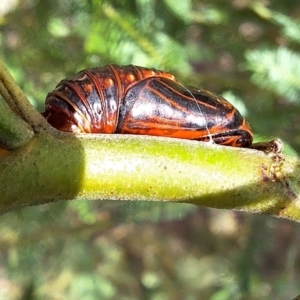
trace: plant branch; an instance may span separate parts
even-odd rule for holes
[[[0,93],[7,104],[13,112],[27,123],[31,127],[33,131],[37,133],[46,130],[51,131],[51,127],[47,123],[45,120],[31,104],[20,88],[15,82],[13,78],[1,60],[0,61]],[[21,130],[23,130],[24,135],[23,139],[25,140],[25,136],[30,137],[31,135],[28,131],[28,126],[22,126],[20,120],[19,122],[17,118],[13,119],[18,122],[17,126]],[[0,109],[0,119],[6,118],[7,109],[4,110]],[[17,145],[17,137],[15,134],[16,142]],[[16,132],[17,128],[12,131]],[[3,104],[2,107],[6,107]],[[1,136],[1,139],[5,138]],[[21,132],[19,136],[22,134]]]
[[[10,108],[4,100],[0,96],[0,129],[1,127],[0,134],[0,147],[8,150],[12,150],[20,148],[24,145],[33,137],[34,133],[27,123],[17,116]]]
[[[266,178],[273,160],[261,151],[220,146],[206,143],[174,139],[139,136],[107,135],[74,135],[66,133],[59,138],[41,135],[34,138],[25,146],[23,150],[13,154],[7,153],[0,156],[0,188],[1,192],[0,211],[3,212],[27,205],[33,205],[67,199],[104,200],[140,200],[186,202],[201,206],[242,210],[267,214],[294,220],[300,221],[299,198],[299,188],[300,176],[298,159],[291,157],[286,158],[280,170],[284,176],[285,180],[273,182]]]

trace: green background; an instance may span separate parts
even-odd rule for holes
[[[207,209],[181,204],[88,201],[72,201],[23,209],[0,216],[0,299],[190,299],[290,299],[300,293],[299,224],[287,221],[237,212]],[[279,137],[286,142],[287,153],[297,155],[300,150],[300,98],[300,5],[293,0],[279,1],[222,0],[190,1],[153,0],[117,1],[57,1],[12,0],[0,4],[0,50],[2,58],[23,90],[39,111],[43,111],[43,103],[46,95],[62,79],[84,68],[101,66],[109,63],[132,64],[170,71],[185,85],[205,88],[222,95],[236,106],[249,122],[257,140]]]

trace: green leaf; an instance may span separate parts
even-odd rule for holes
[[[165,3],[169,9],[175,13],[175,15],[184,21],[190,21],[190,19],[192,8],[192,1],[190,0],[178,1],[168,0],[164,0]]]
[[[264,49],[262,48],[248,51],[245,55],[247,61],[246,66],[247,69],[253,72],[251,78],[254,83],[261,87],[274,92],[283,97],[287,100],[293,102],[299,102],[300,92],[300,55],[286,48],[282,47],[274,50],[268,49]]]
[[[281,32],[285,37],[286,38],[294,42],[300,43],[300,27],[299,20],[296,20],[287,15],[285,15],[276,11],[270,9],[265,6],[261,3],[257,1],[255,3],[253,0],[252,4],[250,1],[250,7],[258,16],[275,24],[278,25],[281,30]]]
[[[299,20],[297,20],[297,21],[288,16],[284,15],[280,13],[274,12],[273,17],[274,23],[280,24],[282,32],[285,36],[287,38],[292,41],[299,43],[300,43],[300,27]]]
[[[247,108],[245,105],[243,101],[239,96],[235,94],[231,91],[230,90],[228,91],[223,92],[221,96],[225,98],[227,100],[238,109],[238,110],[243,116],[247,116],[248,110],[247,112]]]

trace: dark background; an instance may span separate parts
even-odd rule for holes
[[[291,299],[300,293],[300,229],[299,224],[266,216],[200,208],[190,205],[177,204],[92,201],[72,201],[23,209],[0,216],[0,299],[147,299],[151,300],[178,299],[273,299]],[[0,52],[2,58],[18,83],[38,110],[42,111],[45,97],[63,77],[69,76],[84,68],[100,66],[110,63],[140,65],[170,71],[184,84],[205,88],[222,95],[236,105],[250,123],[257,140],[279,137],[285,142],[287,153],[297,156],[300,149],[300,98],[300,4],[293,0],[258,1],[242,0],[195,0],[173,1],[169,0],[99,1],[58,1],[10,0],[0,4]]]

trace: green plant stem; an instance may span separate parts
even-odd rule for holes
[[[299,165],[297,158],[287,157],[280,170],[287,180],[280,181],[267,181],[268,170],[272,163],[272,159],[260,151],[212,145],[205,143],[173,139],[138,136],[106,135],[80,135],[64,134],[60,138],[47,135],[40,135],[31,140],[21,151],[5,152],[0,157],[0,188],[1,192],[0,211],[3,212],[24,206],[70,199],[140,200],[186,202],[201,206],[232,209],[263,213],[299,221],[300,215],[298,195]]]
[[[4,100],[0,96],[0,129],[1,127],[0,135],[0,147],[5,149],[12,150],[22,147],[24,145],[33,137],[34,133],[28,124],[16,115],[9,107]]]
[[[30,139],[31,135],[28,131],[28,126],[32,128],[33,131],[37,133],[46,130],[51,130],[50,127],[45,120],[35,108],[31,104],[23,92],[20,88],[15,82],[13,78],[1,60],[0,61],[0,93],[7,104],[14,113],[20,118],[24,120],[28,124],[26,126],[15,118],[13,119],[19,124],[15,125],[19,128],[17,129],[23,130],[24,135],[23,139],[24,141],[27,134],[28,140]],[[0,109],[0,119],[6,118],[7,109]],[[13,135],[16,140],[15,144],[18,143],[17,139],[21,136],[21,132],[19,135]],[[0,136],[1,139],[5,138],[5,136],[1,136],[1,131]],[[12,122],[10,122],[10,126],[13,126]],[[17,128],[12,131],[16,132]],[[1,108],[5,107],[3,104]]]

